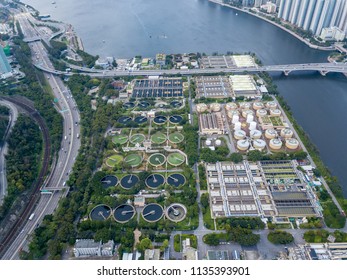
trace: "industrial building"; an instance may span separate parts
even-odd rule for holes
[[[256,63],[254,61],[253,57],[249,55],[233,55],[232,58],[236,67],[256,67]]]
[[[159,260],[160,258],[160,249],[146,249],[145,251],[144,260]]]
[[[214,113],[200,114],[199,117],[199,121],[200,133],[209,135],[216,134],[223,134],[225,133],[225,129],[224,122],[222,115],[219,111]]]
[[[156,76],[154,77],[150,77],[147,79],[137,79],[133,80],[129,89],[128,90],[133,98],[149,98],[162,97],[166,98],[183,97],[183,83],[181,78],[167,78]]]
[[[242,216],[281,217],[293,217],[322,216],[316,197],[310,188],[306,188],[296,169],[297,164],[296,161],[263,161],[255,163],[245,161],[238,164],[230,162],[218,162],[214,164],[206,164],[207,180],[210,197],[210,202],[211,214],[213,218],[221,217]]]
[[[347,260],[347,243],[309,243],[311,244],[300,245],[293,248],[289,248],[289,252],[288,257],[292,260]]]
[[[0,45],[0,75],[4,75],[4,77],[6,77],[10,74],[12,73],[12,69],[8,61],[3,48]]]
[[[227,98],[231,96],[232,96],[232,91],[230,82],[227,76],[201,76],[196,78],[196,92],[197,98],[205,97],[206,98]]]
[[[220,250],[208,250],[207,253],[207,260],[227,260],[231,259],[229,257],[228,251]]]
[[[203,68],[230,68],[235,67],[234,61],[231,55],[227,56],[223,55],[221,56],[205,56],[200,59],[200,67]]]
[[[248,75],[233,75],[228,79],[230,79],[230,83],[232,88],[233,94],[233,96],[237,97],[242,96],[251,98],[260,97],[261,93],[259,89],[258,89],[252,76]]]
[[[113,256],[115,246],[114,241],[111,240],[104,244],[103,245],[101,241],[97,242],[91,239],[77,239],[73,250],[75,257],[79,257],[100,256]]]

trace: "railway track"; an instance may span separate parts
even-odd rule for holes
[[[44,151],[43,158],[42,166],[37,179],[33,182],[34,188],[31,194],[30,193],[29,201],[23,210],[19,218],[15,222],[12,227],[8,232],[3,239],[0,244],[0,259],[17,236],[19,231],[28,219],[35,206],[36,203],[40,197],[40,188],[44,181],[46,175],[48,171],[51,153],[51,141],[48,128],[43,118],[33,106],[27,101],[14,97],[1,96],[0,99],[8,101],[18,106],[30,116],[39,126],[42,132],[43,136]]]

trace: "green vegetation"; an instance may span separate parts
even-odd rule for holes
[[[220,244],[220,241],[221,237],[224,237],[224,234],[210,233],[212,234],[208,234],[203,237],[203,241],[208,245],[212,246],[216,246]]]
[[[21,115],[20,114],[8,140],[9,150],[6,157],[8,188],[8,193],[4,200],[4,202],[0,209],[0,219],[1,221],[8,212],[16,199],[25,191],[30,189],[38,176],[39,167],[41,163],[41,156],[43,143],[41,133],[38,126],[28,117]]]
[[[200,186],[200,190],[207,190],[207,184],[206,171],[204,165],[201,165],[201,163],[198,167],[199,172]]]
[[[286,152],[278,152],[270,154],[256,150],[253,150],[248,152],[247,157],[249,161],[253,161],[254,162],[264,160],[291,160],[295,159],[298,160],[302,160],[307,158],[307,153],[303,151],[291,152],[290,153]]]
[[[188,161],[190,166],[194,165],[194,163],[198,161],[198,131],[199,129],[197,124],[193,126],[187,123],[183,126],[183,130],[185,135],[186,143],[184,151],[185,153],[188,157]]]
[[[214,163],[218,161],[223,161],[227,160],[227,157],[229,153],[229,151],[228,147],[224,146],[220,146],[222,147],[216,147],[215,151],[210,150],[212,149],[206,148],[202,148],[200,151],[200,159],[203,161],[211,163]]]
[[[325,230],[309,230],[304,233],[304,238],[306,242],[311,243],[323,243],[328,242],[328,238],[330,234],[331,235],[334,237],[335,237],[335,242],[347,242],[347,233],[342,232],[337,230],[331,233]]]
[[[225,229],[237,227],[254,230],[258,230],[263,229],[265,228],[265,224],[263,223],[259,217],[235,217],[231,218],[223,218],[217,219],[218,230],[219,229]]]
[[[228,228],[226,233],[214,233],[208,234],[203,237],[203,241],[207,244],[211,246],[216,246],[220,244],[220,242],[230,241],[238,243],[241,245],[246,246],[251,246],[255,245],[259,242],[260,238],[259,234],[255,234],[249,229],[238,227],[234,228]]]
[[[106,160],[106,165],[110,167],[114,167],[118,164],[123,160],[123,157],[120,155],[114,155],[110,157]]]
[[[300,228],[303,229],[309,229],[322,228],[323,226],[322,220],[318,218],[314,217],[310,217],[308,218],[307,219],[307,223],[304,223],[300,224]]]
[[[6,129],[7,129],[9,118],[9,109],[6,107],[0,106],[0,144],[2,143]]]
[[[294,237],[290,233],[283,231],[275,230],[277,231],[270,232],[267,237],[270,242],[276,244],[288,244],[293,242],[294,241]]]
[[[177,252],[181,252],[182,244],[183,241],[188,238],[190,239],[190,246],[196,249],[197,249],[197,237],[193,234],[182,234],[180,235],[178,234],[174,236],[174,250]]]

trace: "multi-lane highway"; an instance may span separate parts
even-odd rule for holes
[[[20,233],[2,257],[2,259],[19,259],[19,252],[22,248],[26,248],[31,235],[36,227],[39,225],[45,215],[53,213],[57,206],[60,198],[68,193],[64,190],[66,187],[66,183],[69,174],[72,168],[80,146],[80,141],[79,137],[80,131],[80,116],[75,102],[68,88],[64,85],[62,80],[58,77],[49,73],[44,73],[45,77],[50,85],[53,94],[52,101],[55,99],[55,108],[62,114],[63,120],[63,133],[61,147],[54,167],[50,175],[43,185],[43,189],[50,191],[42,195],[35,209],[31,214],[32,218],[27,220]],[[46,67],[53,68],[53,66],[49,59],[47,51],[39,40],[28,44],[32,51],[32,58],[34,62],[39,62]],[[30,16],[26,13],[22,13],[15,16],[20,25],[25,38],[32,38],[36,36],[41,36],[37,32],[31,25],[28,20]]]

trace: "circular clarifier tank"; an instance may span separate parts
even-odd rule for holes
[[[175,100],[177,101],[172,101],[170,104],[171,107],[176,108],[181,107],[182,106],[182,102]]]
[[[164,212],[163,213],[163,209],[161,205],[154,203],[153,204],[149,204],[145,206],[142,212],[142,217],[148,222],[155,222],[159,221],[162,217]]]
[[[174,144],[176,144],[180,143],[184,140],[184,136],[180,133],[178,132],[176,132],[169,135],[169,141]]]
[[[121,187],[128,190],[134,187],[139,181],[139,177],[135,175],[131,174],[130,174],[123,177],[120,182]]]
[[[184,163],[186,159],[185,156],[177,152],[175,153],[173,153],[169,154],[167,159],[169,164],[173,166],[178,166]]]
[[[179,222],[184,220],[186,216],[187,212],[187,211],[186,207],[182,204],[176,203],[174,203],[172,204],[166,208],[165,214],[168,219],[174,222]]]
[[[167,177],[167,183],[172,186],[174,187],[178,187],[185,184],[186,180],[184,176],[181,174],[175,173],[177,174],[172,174]]]
[[[145,109],[149,107],[150,105],[151,104],[145,101],[143,101],[139,103],[138,106],[140,108]]]
[[[156,189],[161,186],[165,183],[165,177],[159,174],[152,174],[146,178],[145,183],[147,187],[154,189]]]
[[[132,219],[136,213],[135,209],[132,205],[126,204],[124,204],[119,206],[114,210],[113,215],[115,220],[120,223],[125,223]]]
[[[125,144],[128,140],[128,136],[120,134],[120,135],[113,136],[112,138],[112,142],[115,144],[121,144],[121,145]]]
[[[123,104],[123,108],[128,109],[134,108],[135,107],[135,103],[131,102],[127,102]]]
[[[125,124],[127,124],[132,121],[132,118],[127,116],[123,116],[118,119],[118,123]]]
[[[135,118],[134,121],[138,124],[142,124],[147,122],[148,118],[143,116],[139,116]]]
[[[148,161],[152,166],[156,166],[157,167],[162,165],[166,162],[166,158],[163,154],[159,153],[154,153],[156,154],[152,154],[149,158]]]
[[[142,162],[142,157],[140,155],[136,154],[131,154],[127,156],[126,156],[124,160],[124,161],[132,167],[136,167],[140,165]]]
[[[140,144],[145,140],[145,136],[142,134],[135,134],[131,136],[130,141],[133,144]]]
[[[105,189],[116,186],[118,183],[118,179],[117,177],[112,175],[107,175],[109,176],[106,176],[101,179],[101,183],[104,189],[105,187]]]
[[[159,124],[157,125],[162,125],[166,123],[167,119],[167,117],[163,116],[158,116],[154,118],[154,123]]]
[[[174,124],[178,124],[182,122],[183,119],[182,116],[178,115],[173,115],[172,117],[171,115],[169,119],[170,123]]]
[[[158,132],[154,134],[151,137],[151,139],[152,143],[157,144],[163,144],[167,139],[166,135],[160,132]]]
[[[110,217],[112,213],[112,210],[108,205],[102,204],[95,207],[94,207],[90,213],[90,219],[94,221],[102,221],[106,220]]]

